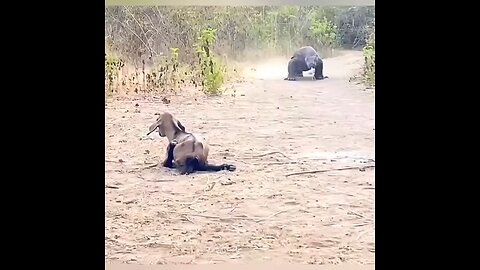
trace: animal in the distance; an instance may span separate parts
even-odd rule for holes
[[[313,47],[309,46],[305,46],[295,51],[288,63],[288,76],[284,80],[294,81],[298,78],[303,76],[303,72],[308,70],[314,69],[315,71],[313,78],[316,80],[322,80],[329,77],[323,75],[323,62],[319,55]]]
[[[168,138],[169,143],[167,147],[167,156],[161,165],[168,168],[177,168],[181,174],[189,174],[198,171],[222,171],[220,170],[236,171],[236,166],[229,164],[224,164],[218,165],[208,164],[207,160],[209,152],[209,145],[201,138],[192,133],[186,132],[185,128],[170,112],[165,112],[160,114],[155,123],[150,126],[148,135],[158,129],[159,136]]]

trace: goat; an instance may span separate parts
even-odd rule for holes
[[[175,168],[179,170],[181,174],[189,174],[198,171],[222,171],[220,170],[236,171],[236,166],[229,164],[216,165],[208,164],[207,160],[209,151],[209,145],[201,138],[192,133],[186,132],[185,128],[170,112],[165,112],[160,114],[155,123],[150,126],[148,135],[158,129],[158,132],[161,137],[167,137],[169,143],[167,147],[167,157],[162,163],[162,167]]]

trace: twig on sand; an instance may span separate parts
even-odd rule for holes
[[[200,217],[214,219],[221,219],[221,217],[219,216],[213,216],[198,214],[190,214],[191,216],[195,216]],[[187,214],[182,214],[185,215]]]
[[[216,183],[216,181],[209,183],[210,182],[210,178],[207,176],[207,182],[203,190],[204,190],[204,194],[203,195],[207,194],[205,193],[211,191],[214,187]]]
[[[241,215],[228,217],[224,217],[207,215],[190,213],[179,213],[174,211],[170,211],[167,213],[177,214],[181,216],[181,218],[187,219],[187,216],[192,216],[205,218],[210,219],[215,219],[221,221],[229,221],[241,219],[242,220],[250,220],[258,223],[266,220],[288,211],[292,209],[287,209],[289,210],[282,210],[275,213],[271,215],[261,219],[250,217],[246,215]],[[189,220],[189,221],[193,223],[193,221]],[[229,212],[231,213],[233,210]]]
[[[216,219],[220,220],[225,219],[219,216],[214,216],[198,214],[190,213],[180,213],[173,211],[169,211],[169,213],[177,214],[184,218],[188,215],[190,216],[203,217],[201,218]],[[234,218],[236,217],[231,217]],[[245,217],[240,217],[243,218]]]
[[[117,186],[105,185],[105,188],[118,189],[120,188]]]
[[[209,143],[209,145],[214,146],[222,146],[222,144],[214,143]]]
[[[262,154],[249,157],[243,157],[246,158],[256,158],[268,156],[268,155],[279,154],[288,159],[290,160],[292,159],[281,152],[277,151],[273,151],[271,152],[270,152]]]
[[[299,162],[294,161],[290,161],[288,162],[278,162],[264,163],[254,164],[257,165],[269,165],[267,166],[274,165],[279,165],[294,164],[298,164]]]
[[[183,213],[182,218],[193,224],[195,224],[192,220],[191,221],[185,213],[184,215]]]
[[[200,217],[210,219],[215,219],[221,221],[229,221],[241,219],[244,220],[254,220],[254,218],[246,216],[247,215],[236,216],[230,217],[226,217],[214,216],[198,214],[189,214],[188,215],[193,216]],[[181,214],[179,215],[184,216],[188,214]]]
[[[233,212],[237,207],[238,206],[234,206],[228,213],[229,214]]]
[[[138,168],[140,169],[144,169],[157,167],[159,165],[157,164],[150,164],[152,165],[148,165],[144,167]]]
[[[173,182],[176,180],[168,179],[162,179],[158,180],[147,180],[147,182]]]
[[[356,227],[359,227],[369,225],[372,223],[363,223],[361,224],[355,224],[352,226]]]
[[[363,171],[367,168],[371,168],[376,166],[374,165],[366,165],[368,166],[356,167],[349,167],[332,169],[318,170],[307,171],[290,173],[285,175],[287,177],[295,175],[310,174],[316,173],[320,173],[332,171],[350,170],[357,169],[361,171]]]
[[[354,210],[351,210],[347,211],[359,217],[364,218],[364,216],[360,214],[353,211]]]
[[[143,167],[135,167],[128,171],[129,172],[133,172],[138,170],[142,170],[152,168],[158,167],[158,164],[155,163],[155,164],[148,165]]]
[[[289,210],[283,210],[279,211],[265,218],[256,220],[257,223],[263,221],[264,221],[270,218],[275,217],[275,216],[288,211]]]
[[[121,159],[117,160],[105,160],[105,162],[116,163],[124,163],[125,161]]]

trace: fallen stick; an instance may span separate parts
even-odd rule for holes
[[[249,220],[257,222],[257,223],[268,219],[276,216],[280,214],[288,211],[293,209],[288,209],[286,210],[282,210],[263,218],[258,218],[250,217],[246,215],[242,215],[227,217],[215,216],[199,214],[189,213],[180,213],[173,211],[168,211],[165,213],[170,213],[179,215],[182,217],[188,216],[203,217],[201,218],[216,219],[222,221],[229,221],[238,219]],[[229,212],[230,213],[234,210],[235,210],[236,206]]]
[[[182,217],[187,216],[191,216],[204,218],[211,219],[216,219],[220,221],[228,221],[241,219],[244,220],[249,220],[257,222],[260,222],[266,220],[279,214],[285,212],[289,211],[287,210],[283,210],[278,212],[267,217],[261,219],[250,217],[245,215],[233,216],[229,217],[213,216],[200,214],[188,213],[180,213],[172,211],[167,212],[172,213],[180,215]]]
[[[148,165],[144,167],[138,169],[144,169],[157,167],[159,165],[157,164],[150,164],[152,165]]]
[[[359,217],[364,218],[364,216],[360,214],[355,212],[356,211],[350,210],[346,213],[348,214],[351,213]]]
[[[106,185],[105,184],[105,188],[118,189],[120,188],[116,186]]]
[[[295,175],[307,174],[320,173],[332,171],[336,171],[347,170],[357,169],[364,172],[365,168],[371,168],[376,166],[374,165],[367,165],[369,166],[357,167],[349,167],[332,169],[318,170],[307,171],[290,173],[283,176],[287,177]]]
[[[237,207],[238,206],[234,206],[233,209],[232,209],[227,213],[229,214],[233,212]]]
[[[372,223],[363,223],[361,224],[355,224],[352,226],[356,227],[359,227],[369,225]]]
[[[106,174],[108,172],[124,172],[120,169],[109,169],[105,170]]]
[[[133,165],[147,165],[158,164],[158,162],[156,163],[149,162],[146,162],[142,163],[137,163]]]
[[[125,162],[121,159],[117,160],[105,160],[105,162],[116,163],[123,163]]]
[[[196,224],[190,219],[189,219],[187,215],[182,215],[182,218],[187,221],[193,224]]]
[[[252,156],[254,158],[262,157],[275,154],[279,154],[283,156],[288,159],[290,159],[290,158],[281,152],[277,151],[275,151],[266,153],[260,155]]]
[[[135,172],[135,171],[147,169],[156,167],[159,165],[157,164],[150,164],[152,165],[148,165],[144,167],[135,167],[127,171],[130,172]]]
[[[263,221],[264,221],[270,218],[275,217],[275,216],[288,211],[289,210],[282,210],[280,211],[279,211],[265,218],[260,219],[256,220],[257,223]]]
[[[264,163],[254,164],[257,165],[281,165],[292,164],[296,164],[300,163],[295,161],[291,161],[289,162],[276,162],[268,163]]]
[[[221,144],[215,143],[210,143],[211,146],[223,146]]]

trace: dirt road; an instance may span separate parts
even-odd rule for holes
[[[374,165],[374,95],[349,82],[349,78],[357,72],[361,65],[362,57],[360,52],[348,52],[325,61],[325,73],[331,78],[321,81],[304,81],[290,82],[282,80],[286,74],[285,59],[269,61],[248,69],[246,82],[237,84],[224,97],[204,98],[171,97],[171,104],[164,104],[160,99],[146,98],[108,100],[106,107],[106,221],[105,254],[106,262],[150,264],[240,262],[263,262],[271,260],[281,262],[323,264],[350,263],[373,264],[375,251],[374,238],[374,168],[334,171],[286,176],[290,173],[315,170]],[[203,173],[185,176],[164,168],[145,168],[149,164],[161,161],[165,156],[166,139],[154,134],[146,136],[147,128],[156,118],[155,113],[166,110],[174,113],[189,131],[202,134],[211,144],[210,163],[233,163],[238,167],[236,172]]]

